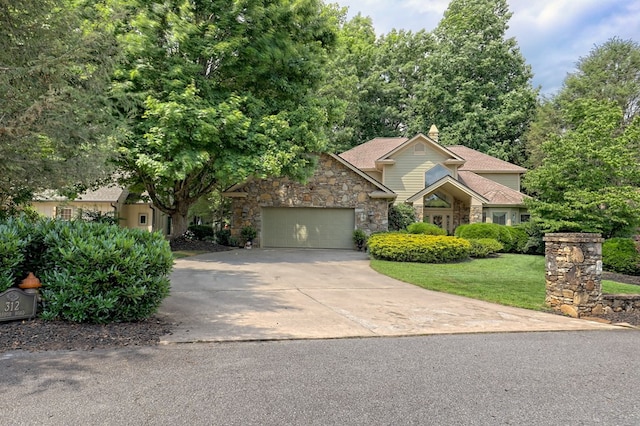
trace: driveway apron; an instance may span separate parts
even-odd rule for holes
[[[171,278],[172,285],[171,294],[161,305],[160,314],[177,325],[172,334],[162,337],[162,343],[210,342],[227,341],[399,336],[458,333],[581,330],[598,330],[619,328],[611,325],[499,305],[458,296],[426,290],[379,274],[370,268],[367,255],[357,251],[273,249],[238,250],[210,253],[177,260]]]

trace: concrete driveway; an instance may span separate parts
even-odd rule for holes
[[[402,336],[453,333],[591,330],[614,329],[615,326],[499,305],[422,289],[381,275],[370,269],[367,255],[354,251],[274,249],[244,249],[208,254],[177,260],[171,279],[172,285],[171,295],[164,301],[159,313],[178,325],[172,334],[162,337],[163,343],[201,342],[387,336]]]

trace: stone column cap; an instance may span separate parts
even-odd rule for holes
[[[598,233],[548,233],[543,237],[543,241],[564,242],[574,242],[578,243],[585,242],[603,242],[604,238]]]

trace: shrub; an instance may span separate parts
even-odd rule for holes
[[[257,233],[256,229],[251,226],[246,226],[242,228],[241,233],[242,243],[251,242],[256,238],[257,234]]]
[[[228,229],[220,229],[222,230],[216,232],[215,235],[217,243],[226,246],[231,246],[231,231]]]
[[[208,225],[189,225],[188,230],[192,232],[196,240],[205,240],[214,237],[214,231],[212,226]]]
[[[356,229],[353,231],[352,238],[354,243],[358,250],[362,250],[366,243],[368,238],[365,232],[361,229]]]
[[[447,233],[445,230],[436,225],[422,222],[417,222],[410,224],[407,228],[408,233],[413,234],[438,235],[446,235]]]
[[[455,231],[455,236],[469,240],[472,239],[480,239],[487,238],[496,240],[502,244],[504,252],[511,252],[513,249],[513,240],[512,235],[509,231],[507,226],[490,223],[475,223],[473,224],[467,224],[458,226]]]
[[[605,241],[602,246],[603,264],[604,269],[615,272],[631,275],[640,275],[640,255],[637,244],[633,239],[627,238],[613,238]]]
[[[22,274],[21,267],[24,261],[24,250],[27,244],[25,240],[21,239],[19,232],[14,219],[10,219],[7,223],[0,224],[0,292],[3,292],[15,284]]]
[[[519,225],[515,226],[509,226],[505,227],[511,235],[512,241],[511,252],[516,253],[527,253],[527,244],[529,240],[529,236],[525,230]]]
[[[468,240],[471,245],[470,253],[470,257],[475,258],[485,258],[490,256],[498,252],[503,249],[503,245],[495,239],[485,238],[480,239],[472,239]]]
[[[53,266],[40,274],[43,285],[42,295],[44,304],[43,317],[61,319],[77,322],[92,322],[97,323],[134,321],[146,318],[156,312],[162,301],[169,293],[169,274],[172,268],[173,259],[169,244],[161,234],[140,230],[126,229],[98,223],[77,222],[58,222],[45,238],[48,249],[45,256],[48,263]]]
[[[411,205],[405,204],[400,204],[396,205],[393,205],[389,208],[388,213],[388,219],[389,227],[388,225],[390,231],[397,231],[406,229],[412,223],[416,222],[416,218],[415,211]]]
[[[375,259],[405,262],[436,263],[442,263],[458,261],[468,258],[471,245],[468,241],[457,237],[414,234],[390,233],[383,233],[370,236],[368,243],[369,252]]]

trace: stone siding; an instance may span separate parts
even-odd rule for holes
[[[482,206],[473,206],[473,204],[470,208],[469,220],[468,223],[480,223],[482,222],[482,218],[483,208]]]
[[[388,206],[393,199],[373,198],[368,194],[381,191],[379,187],[364,178],[329,155],[320,155],[317,168],[306,184],[299,183],[285,177],[250,181],[239,190],[248,193],[246,197],[233,198],[231,232],[232,236],[239,238],[242,227],[251,226],[257,230],[258,236],[254,242],[259,248],[262,226],[261,207],[302,207],[325,208],[353,208],[355,212],[355,227],[369,233],[388,230]]]
[[[627,294],[602,294],[602,303],[604,312],[627,312],[640,311],[640,294],[633,295]]]
[[[579,233],[557,233],[544,236],[545,246],[546,270],[546,303],[555,310],[573,317],[588,316],[592,314],[598,314],[603,313],[601,284],[602,268],[602,239],[599,234]]]

